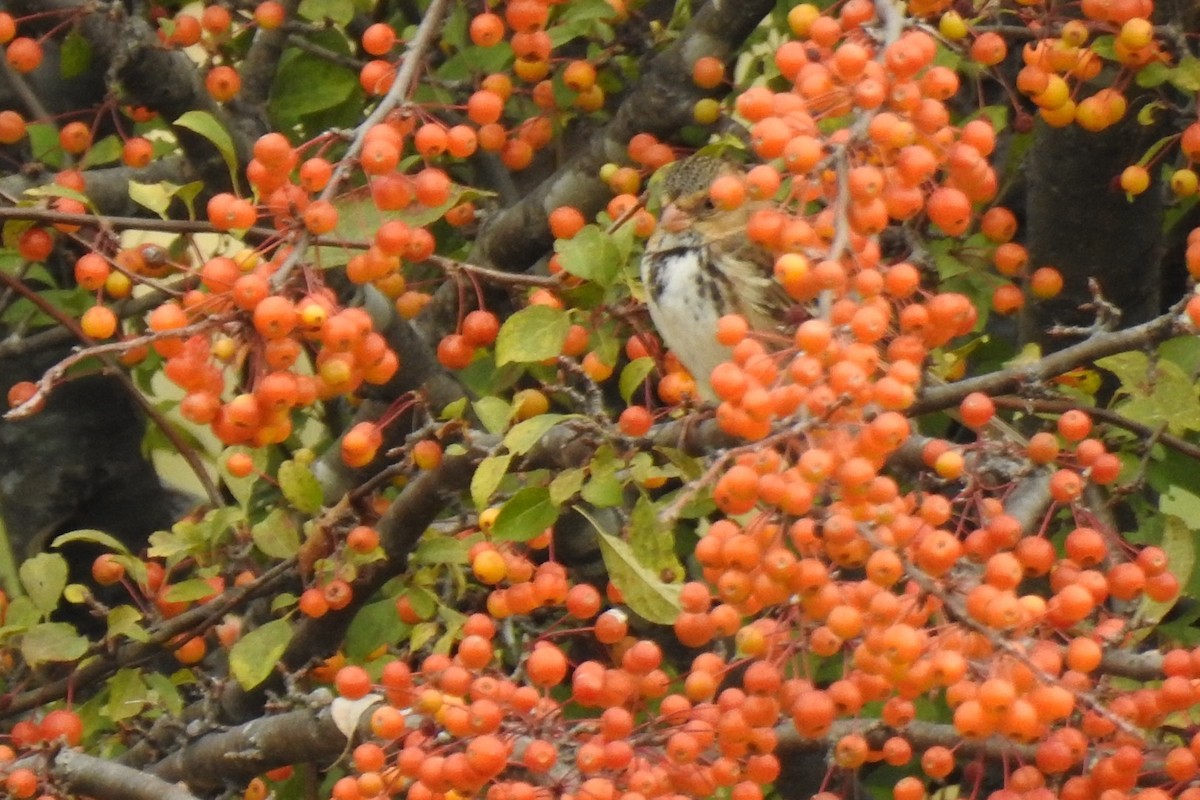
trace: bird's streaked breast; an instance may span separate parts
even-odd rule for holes
[[[730,310],[722,298],[728,297],[732,287],[728,285],[728,279],[711,264],[703,248],[682,247],[646,253],[641,264],[642,277],[647,290],[650,315],[665,344],[692,374],[702,395],[708,399],[713,398],[708,377],[714,367],[730,358],[731,351],[715,341],[718,320]]]

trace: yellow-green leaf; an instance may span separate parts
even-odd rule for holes
[[[66,544],[79,541],[89,542],[99,544],[115,552],[125,554],[130,552],[124,543],[112,536],[102,531],[93,529],[82,529],[62,534],[54,539],[50,545],[52,549],[57,549]]]
[[[271,511],[266,518],[252,527],[251,535],[256,547],[265,555],[276,558],[287,558],[295,555],[300,546],[300,532],[295,522],[287,512],[277,507]]]
[[[211,142],[218,151],[229,169],[231,180],[236,187],[238,182],[237,175],[238,166],[235,147],[231,136],[214,116],[210,112],[199,110],[193,110],[185,113],[175,120],[174,125],[190,130]]]
[[[596,283],[602,287],[606,288],[612,285],[619,274],[621,265],[621,253],[609,234],[593,223],[584,227],[571,240],[557,240],[555,247],[564,270],[571,274]]]
[[[508,470],[512,457],[511,453],[485,457],[480,463],[472,477],[470,490],[472,499],[477,509],[481,509],[485,507],[501,481]]]
[[[654,360],[649,357],[639,357],[628,364],[622,369],[619,381],[619,391],[622,398],[626,403],[630,403],[633,393],[645,380],[655,367]]]
[[[660,624],[672,624],[681,612],[680,601],[680,585],[665,582],[638,561],[628,543],[616,536],[598,530],[602,556],[610,579],[620,591],[627,605],[637,614],[652,622]]]
[[[48,662],[69,662],[79,660],[86,652],[89,644],[87,639],[79,635],[72,626],[65,623],[46,622],[29,628],[21,637],[20,650],[25,661],[31,666]]]
[[[68,578],[68,564],[61,554],[41,553],[23,562],[19,569],[19,576],[25,592],[41,614],[46,617],[57,607]]]
[[[293,626],[286,620],[279,619],[269,622],[250,632],[237,641],[230,650],[229,658],[231,671],[243,689],[249,690],[263,682],[277,666],[293,635]]]
[[[551,503],[548,490],[543,487],[527,487],[520,490],[504,504],[499,513],[492,530],[493,539],[497,541],[526,541],[540,535],[544,530],[555,522],[558,516],[558,507]]]
[[[546,432],[559,423],[567,419],[578,417],[580,415],[547,414],[538,415],[514,425],[504,438],[504,444],[513,455],[524,455],[539,441]]]
[[[105,715],[111,722],[117,722],[136,716],[151,700],[151,692],[143,679],[139,670],[130,668],[125,668],[118,671],[106,684],[109,694],[105,707]]]
[[[570,326],[569,318],[563,310],[540,305],[523,308],[508,318],[501,327],[496,343],[495,356],[497,365],[502,366],[509,363],[537,363],[560,355]]]
[[[1191,579],[1195,566],[1196,555],[1195,548],[1196,532],[1190,528],[1182,518],[1169,514],[1165,517],[1163,536],[1160,546],[1168,557],[1168,568],[1178,581],[1180,587],[1186,587]],[[1143,597],[1138,616],[1148,621],[1157,622],[1175,605],[1177,598],[1161,602],[1152,600],[1148,597]]]
[[[281,464],[277,473],[277,479],[283,495],[293,507],[307,514],[314,514],[321,509],[323,502],[323,494],[320,484],[309,468],[293,460],[288,460]]]

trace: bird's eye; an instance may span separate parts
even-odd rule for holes
[[[715,210],[715,204],[712,198],[706,195],[703,200],[702,205],[703,210],[707,211],[711,211]]]

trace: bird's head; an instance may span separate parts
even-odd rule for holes
[[[709,191],[713,181],[723,174],[737,173],[737,165],[719,158],[697,155],[675,162],[667,167],[661,185],[662,209],[659,221],[660,228],[671,233],[680,233],[694,223],[705,220],[718,212],[711,199]]]

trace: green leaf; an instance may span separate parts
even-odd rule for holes
[[[670,531],[664,531],[658,520],[658,511],[654,503],[647,497],[640,496],[630,516],[629,541],[630,550],[637,562],[659,578],[669,583],[677,582],[685,575],[685,571],[676,554],[674,537]]]
[[[369,654],[382,646],[398,644],[404,634],[404,628],[398,623],[395,602],[388,599],[364,605],[355,615],[346,633],[345,642],[346,657],[354,661],[365,660]]]
[[[1130,351],[1111,356],[1100,358],[1095,362],[1097,366],[1114,374],[1120,382],[1123,388],[1136,386],[1146,379],[1149,366],[1149,359],[1145,353],[1136,351]]]
[[[316,514],[323,506],[323,494],[320,484],[309,468],[293,460],[287,460],[280,465],[277,475],[277,479],[284,497],[297,509],[308,514]]]
[[[429,619],[435,615],[440,604],[438,596],[430,590],[420,586],[408,586],[402,594],[408,598],[413,609],[423,619]]]
[[[149,641],[149,635],[142,624],[143,614],[133,606],[123,605],[110,610],[106,617],[109,638],[121,636],[140,642]]]
[[[320,23],[330,20],[339,26],[344,28],[354,17],[354,5],[352,0],[302,0],[296,12],[303,18],[313,22]]]
[[[632,394],[640,387],[655,368],[654,360],[649,357],[641,357],[632,361],[622,369],[619,379],[619,391],[622,398],[628,405],[631,401]]]
[[[4,617],[4,625],[0,629],[0,633],[8,633],[16,631],[22,631],[35,625],[42,617],[29,598],[23,595],[18,595],[12,598]]]
[[[439,605],[438,610],[438,617],[445,627],[445,631],[433,647],[435,653],[449,654],[455,642],[462,638],[462,629],[466,620],[465,615],[445,605]]]
[[[298,552],[301,539],[298,527],[291,515],[281,508],[275,508],[261,521],[251,528],[251,536],[256,547],[264,554],[273,558],[289,558]]]
[[[428,621],[430,622],[420,622],[413,626],[410,632],[408,642],[408,648],[410,652],[415,652],[421,649],[437,635],[440,629],[440,625],[436,622]]]
[[[1096,38],[1087,46],[1099,56],[1108,60],[1116,60],[1114,45],[1116,38],[1112,35],[1103,35]]]
[[[581,468],[572,468],[560,472],[552,479],[549,486],[550,500],[553,505],[560,506],[578,493],[582,487],[586,472]]]
[[[1188,93],[1200,92],[1200,59],[1190,54],[1182,57],[1179,63],[1171,72],[1171,83],[1179,90]]]
[[[1160,152],[1169,146],[1176,144],[1178,140],[1176,134],[1162,137],[1156,141],[1147,149],[1138,162],[1140,165],[1149,166],[1153,163]]]
[[[1189,527],[1183,518],[1170,514],[1166,517],[1162,540],[1160,546],[1165,552],[1168,558],[1168,568],[1178,581],[1180,587],[1187,587],[1193,575],[1196,558],[1195,544],[1197,532]],[[1178,598],[1162,602],[1152,600],[1144,595],[1138,615],[1149,621],[1157,622],[1174,606]],[[1197,519],[1194,515],[1189,519]]]
[[[271,621],[250,632],[237,641],[230,650],[229,656],[230,668],[235,678],[244,690],[252,689],[264,681],[277,666],[293,635],[293,625],[286,620],[281,619]]]
[[[147,555],[152,558],[165,558],[170,563],[176,563],[180,559],[188,555],[193,549],[184,537],[171,532],[163,531],[158,531],[150,534]]]
[[[57,607],[68,579],[68,566],[66,560],[61,554],[41,553],[23,562],[19,569],[19,577],[27,595],[43,616],[48,615]]]
[[[1200,371],[1200,338],[1192,335],[1178,337],[1165,341],[1159,346],[1158,351],[1160,356],[1171,361],[1179,366],[1186,373],[1190,374]]]
[[[611,447],[605,446],[598,449],[588,467],[590,478],[581,490],[581,497],[587,502],[598,507],[614,507],[624,504],[624,485],[617,473],[622,464],[616,459]]]
[[[563,8],[563,13],[557,18],[556,23],[547,31],[554,47],[558,47],[575,38],[595,33],[599,33],[608,27],[608,36],[612,35],[611,28],[602,24],[614,18],[613,8],[604,0],[573,0]]]
[[[461,80],[470,79],[479,74],[502,71],[510,67],[514,58],[510,43],[502,42],[488,48],[469,46],[461,50],[443,63],[437,70],[437,76],[447,80]]]
[[[89,644],[88,640],[77,633],[73,627],[65,623],[47,622],[30,627],[21,637],[20,648],[23,657],[30,666],[48,662],[71,662],[77,660],[86,654]]]
[[[418,545],[412,557],[414,563],[428,565],[467,564],[469,547],[465,542],[451,536],[443,535],[430,535],[426,534]]]
[[[30,187],[22,193],[22,197],[30,198],[51,197],[60,197],[72,199],[90,207],[91,203],[90,199],[84,194],[71,188],[54,184]]]
[[[298,597],[292,593],[282,592],[271,598],[270,609],[271,613],[277,613],[288,609],[298,604]]]
[[[1170,79],[1174,71],[1163,63],[1155,61],[1148,64],[1143,67],[1136,73],[1135,80],[1136,84],[1143,88],[1152,88],[1160,85]]]
[[[128,188],[129,196],[133,201],[155,213],[164,219],[168,219],[171,203],[182,186],[166,181],[162,181],[152,184],[129,181]]]
[[[123,668],[110,678],[107,684],[109,695],[105,704],[105,715],[111,722],[118,722],[136,716],[151,701],[150,690],[143,679],[140,670],[129,668]]]
[[[527,487],[520,490],[509,499],[500,510],[492,530],[492,536],[495,541],[526,541],[536,537],[557,520],[559,508],[550,502],[549,491],[543,487]]]
[[[1160,358],[1151,363],[1148,356],[1141,352],[1128,352],[1098,359],[1095,365],[1116,375],[1122,384],[1116,393],[1121,400],[1115,406],[1121,413],[1139,422],[1154,427],[1166,422],[1169,431],[1177,434],[1200,429],[1200,402],[1188,374],[1175,362]]]
[[[477,509],[483,509],[487,504],[503,478],[507,474],[512,458],[510,454],[485,457],[480,463],[472,477],[470,489],[472,500]]]
[[[111,135],[92,143],[81,159],[80,167],[89,169],[99,166],[116,162],[122,158],[123,150],[123,142],[115,135]]]
[[[229,171],[232,183],[236,186],[238,182],[237,174],[238,168],[236,152],[232,139],[229,134],[213,115],[207,111],[193,110],[185,113],[175,120],[174,125],[191,131],[210,141],[218,151],[224,160]]]
[[[88,69],[91,61],[92,50],[90,42],[73,26],[62,41],[59,54],[61,77],[68,79],[81,74]]]
[[[183,705],[182,697],[176,685],[165,675],[155,672],[151,672],[142,676],[152,691],[152,702],[163,707],[170,714],[177,717],[181,714]]]
[[[625,601],[634,612],[652,622],[659,624],[673,624],[680,614],[680,585],[665,582],[637,560],[629,544],[620,538],[597,529],[602,555],[610,579],[620,591]]]
[[[64,589],[62,595],[62,599],[71,604],[83,604],[90,595],[90,590],[82,584],[78,583],[69,583]]]
[[[31,151],[39,154],[39,158],[45,165],[55,168],[60,168],[63,164],[63,153],[59,144],[58,133],[58,126],[49,124],[37,123],[26,126],[26,131],[30,144]]]
[[[56,549],[70,543],[83,541],[99,544],[115,552],[123,554],[130,554],[129,550],[124,543],[112,536],[102,531],[91,529],[81,529],[60,535],[52,541],[50,547]]]
[[[193,181],[178,187],[175,191],[175,197],[184,203],[190,220],[196,219],[195,200],[196,198],[204,188],[204,184],[199,181]]]
[[[570,326],[569,318],[563,310],[537,304],[518,311],[507,319],[500,329],[495,348],[496,363],[501,366],[508,363],[537,363],[560,355]]]
[[[505,446],[515,455],[524,455],[539,441],[546,432],[564,420],[580,417],[576,415],[551,414],[547,413],[532,417],[517,424],[507,433],[504,439]]]
[[[563,268],[567,272],[578,277],[594,282],[604,288],[611,287],[619,275],[622,262],[619,249],[608,234],[597,225],[592,224],[584,227],[572,239],[556,241],[555,248]]]
[[[280,60],[273,82],[267,111],[274,123],[285,129],[296,125],[304,118],[336,107],[352,97],[359,89],[357,77],[347,69],[314,55],[295,49],[288,49]]]
[[[216,590],[208,581],[200,578],[194,578],[170,584],[163,594],[164,599],[170,602],[191,602],[216,596]]]
[[[495,434],[504,430],[507,426],[513,411],[511,404],[495,396],[488,396],[480,399],[473,404],[475,414],[487,432]]]
[[[251,501],[254,489],[257,484],[262,473],[267,469],[268,455],[266,449],[235,446],[224,449],[217,460],[218,470],[222,481],[242,508],[247,508]],[[229,472],[227,465],[229,457],[236,453],[240,453],[250,456],[253,466],[252,471],[244,477],[236,477]]]
[[[644,451],[636,454],[630,461],[629,468],[629,474],[638,485],[645,485],[648,481],[679,477],[681,474],[679,470],[673,466],[662,466],[655,464],[654,457]]]
[[[1156,120],[1156,116],[1159,112],[1167,110],[1169,107],[1166,103],[1160,100],[1153,100],[1142,106],[1138,111],[1136,119],[1141,126],[1149,126],[1154,124]]]
[[[1159,509],[1164,515],[1177,517],[1185,520],[1189,519],[1200,520],[1200,496],[1179,485],[1172,483],[1162,489],[1159,498]]]
[[[446,421],[457,420],[463,419],[466,411],[466,407],[469,401],[467,397],[461,397],[445,406],[438,415],[438,419]]]

